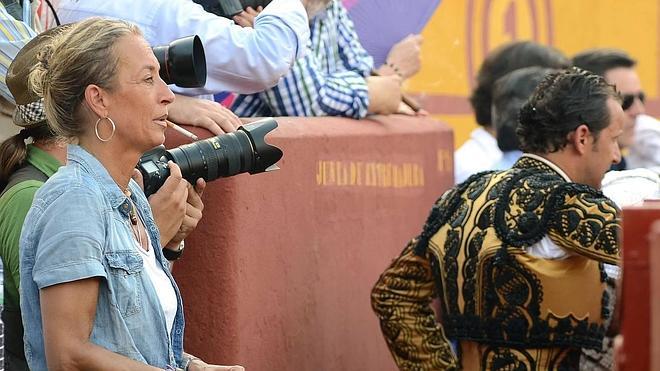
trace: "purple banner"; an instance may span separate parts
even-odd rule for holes
[[[409,34],[415,34],[421,32],[441,1],[442,0],[343,0],[344,6],[348,9],[355,26],[361,42],[366,49],[373,57],[376,66],[383,64],[391,47]]]

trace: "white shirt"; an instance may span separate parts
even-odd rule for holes
[[[463,182],[470,176],[481,171],[490,170],[502,159],[502,153],[497,144],[497,139],[483,128],[479,127],[471,132],[470,138],[460,147],[454,152],[454,162],[455,184]]]
[[[644,200],[655,199],[660,199],[660,176],[655,172],[651,170],[642,168],[619,171],[611,171],[605,174],[602,183],[602,190],[605,195],[613,201],[621,208],[627,206],[634,206],[642,204]]]
[[[609,198],[620,208],[627,206],[640,205],[644,200],[651,199],[660,199],[660,178],[657,173],[648,169],[641,169],[637,169],[618,171],[611,171],[605,174],[602,184],[602,192]],[[606,273],[611,277],[618,278],[620,271],[620,267],[605,264]]]
[[[527,253],[538,258],[561,260],[570,257],[572,254],[557,245],[546,235],[538,242],[527,248]],[[526,153],[521,156],[532,158],[543,163],[555,171],[567,182],[571,182],[571,180],[565,172],[558,166],[553,163],[549,160],[533,154]]]
[[[70,23],[94,16],[102,16],[127,20],[139,26],[148,42],[153,46],[166,45],[177,39],[197,34],[203,42],[207,65],[207,82],[204,89],[172,89],[187,95],[213,94],[224,91],[248,94],[258,92],[276,85],[281,77],[287,73],[296,59],[303,56],[309,37],[309,24],[306,12],[300,0],[274,0],[256,17],[253,28],[240,27],[230,20],[205,11],[201,6],[190,0],[60,0],[54,4],[62,23]]]
[[[144,270],[151,281],[157,295],[163,311],[166,322],[168,334],[171,334],[177,310],[177,299],[175,291],[171,281],[165,273],[161,266],[156,260],[154,249],[149,237],[147,238],[149,246],[147,252],[135,241],[135,247],[140,253],[143,259],[143,264]]]
[[[653,169],[660,174],[660,121],[648,115],[638,115],[636,119],[635,128],[635,137],[626,160],[627,166],[632,169],[637,168],[648,168]]]

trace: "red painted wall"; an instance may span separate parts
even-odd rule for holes
[[[453,183],[452,132],[447,126],[428,118],[389,116],[360,121],[337,118],[278,118],[279,128],[269,135],[269,141],[284,150],[279,171],[252,176],[245,174],[210,182],[204,195],[205,208],[203,220],[187,241],[184,257],[175,266],[174,273],[183,294],[186,314],[186,350],[216,364],[242,364],[249,370],[395,370],[394,366],[370,306],[370,290],[380,274],[410,238],[418,234],[433,202]],[[168,147],[182,143],[183,137],[170,133]]]
[[[652,224],[660,219],[660,202],[648,202],[642,206],[636,207],[624,208],[623,213],[623,306],[621,310],[624,360],[618,370],[650,370],[650,353],[652,334],[653,320],[658,321],[656,312],[651,312],[651,298],[656,294],[649,289],[653,287],[660,288],[657,280],[660,276],[655,275],[655,282],[651,281],[653,271],[657,271],[660,264],[660,257],[656,252],[652,252],[653,247],[659,247],[656,233],[650,233]]]

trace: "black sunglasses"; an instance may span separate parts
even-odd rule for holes
[[[627,110],[628,109],[633,105],[635,98],[638,98],[643,105],[645,101],[645,96],[644,92],[641,92],[637,94],[623,94],[621,95],[622,99],[622,105],[621,105],[623,110]]]

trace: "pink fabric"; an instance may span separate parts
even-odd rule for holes
[[[359,0],[343,0],[343,5],[348,9],[349,9],[354,6],[354,5],[358,3]]]

